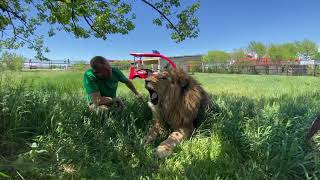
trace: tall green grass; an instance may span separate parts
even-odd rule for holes
[[[162,135],[155,143],[149,145],[143,144],[142,139],[151,123],[152,115],[146,104],[146,98],[144,102],[136,101],[124,85],[120,85],[119,96],[125,101],[127,108],[122,111],[111,109],[108,113],[102,114],[89,112],[86,103],[82,86],[82,73],[58,72],[53,73],[41,72],[25,73],[7,74],[1,76],[0,87],[0,172],[15,178],[36,179],[78,179],[82,178],[93,179],[315,179],[320,176],[320,137],[316,137],[313,144],[306,143],[305,138],[306,132],[320,106],[319,78],[309,77],[262,76],[207,74],[196,74],[195,76],[212,95],[212,100],[215,104],[214,108],[208,110],[204,115],[202,124],[194,133],[191,139],[183,142],[175,151],[173,155],[164,160],[157,159],[153,154],[153,148],[167,137]],[[147,99],[147,93],[143,86],[143,81],[135,79],[134,83]]]

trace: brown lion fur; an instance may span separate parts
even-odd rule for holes
[[[192,77],[179,68],[174,70],[171,70],[161,73],[157,76],[146,79],[145,84],[145,88],[150,92],[150,100],[148,104],[153,114],[154,125],[149,131],[148,135],[145,138],[147,142],[153,141],[162,131],[165,124],[169,126],[173,131],[166,140],[165,140],[156,148],[156,153],[160,158],[165,157],[171,154],[174,147],[178,145],[183,140],[191,135],[197,123],[199,112],[208,104],[209,100],[208,95],[198,82]]]
[[[318,113],[317,117],[315,119],[312,123],[311,127],[309,129],[306,137],[308,141],[320,130],[320,113]]]

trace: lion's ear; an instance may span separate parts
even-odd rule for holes
[[[188,87],[189,86],[189,82],[190,82],[189,78],[186,73],[182,70],[180,70],[176,72],[178,82],[181,88],[182,87],[184,89]]]

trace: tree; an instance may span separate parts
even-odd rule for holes
[[[296,44],[292,43],[285,43],[281,45],[280,46],[282,54],[283,58],[283,59],[291,61],[293,61],[297,58],[298,50],[298,46],[297,48]]]
[[[284,50],[282,46],[280,45],[275,44],[271,44],[268,48],[268,55],[270,58],[272,62],[278,62],[278,64],[281,60],[282,61],[286,59],[285,56]]]
[[[6,51],[7,52],[4,52],[0,58],[0,61],[4,69],[6,69],[14,71],[21,71],[23,67],[23,64],[26,59],[26,58],[20,55],[14,53],[10,53]]]
[[[296,42],[296,46],[298,47],[298,53],[305,59],[314,59],[316,55],[318,52],[318,47],[316,43],[310,40],[306,39],[305,40]]]
[[[44,0],[40,1],[36,0],[0,0],[0,30],[2,37],[0,41],[0,48],[9,49],[16,49],[26,45],[37,52],[37,58],[41,59],[45,59],[43,53],[50,51],[44,45],[43,38],[43,34],[40,35],[36,33],[36,29],[41,25],[46,24],[51,28],[48,32],[49,37],[54,36],[56,31],[65,31],[75,35],[76,38],[87,38],[92,36],[106,40],[108,35],[113,34],[127,34],[135,28],[133,21],[136,17],[132,10],[133,2],[142,3],[157,11],[158,16],[153,20],[153,24],[160,26],[164,26],[171,31],[171,38],[177,43],[189,38],[194,38],[198,36],[198,20],[195,16],[195,12],[199,9],[200,3],[198,1],[183,9],[180,0],[157,0],[150,2],[146,0],[128,2],[124,0]]]
[[[275,44],[271,44],[268,48],[268,52],[267,50],[268,55],[270,58],[272,62],[279,62],[284,59],[281,47],[280,46]]]
[[[320,60],[320,52],[316,52],[318,53],[316,54],[314,59],[316,60]]]
[[[283,60],[286,61],[292,61],[296,59],[297,57],[298,48],[297,48],[296,44],[292,43],[285,43],[283,44],[278,44],[280,45],[272,44],[270,45],[267,52],[268,56],[270,57],[273,62],[279,62]]]
[[[236,49],[231,53],[230,57],[231,55],[232,60],[236,61],[240,61],[242,59],[246,57],[246,54],[244,50],[242,49]]]
[[[215,51],[210,51],[205,55],[201,59],[205,62],[214,62],[225,63],[226,61],[230,59],[230,55],[227,52],[218,50],[213,50]]]
[[[248,46],[248,50],[253,52],[257,54],[258,58],[261,58],[265,56],[267,52],[267,49],[265,45],[261,42],[251,41]]]

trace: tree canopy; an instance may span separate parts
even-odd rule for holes
[[[0,0],[0,31],[1,35],[0,44],[0,49],[16,49],[25,46],[36,51],[36,58],[45,59],[44,53],[50,50],[44,46],[43,38],[45,34],[38,34],[36,31],[39,26],[46,24],[51,28],[47,33],[49,37],[54,36],[57,31],[65,31],[75,35],[76,38],[87,38],[92,36],[106,40],[109,34],[127,34],[135,28],[133,20],[137,18],[132,9],[133,3],[137,5],[146,5],[146,8],[152,8],[157,16],[153,20],[153,24],[160,26],[164,26],[171,31],[171,39],[178,43],[188,38],[193,38],[197,37],[199,32],[198,25],[198,20],[195,14],[200,6],[200,1],[195,1],[190,5],[184,8],[180,0],[156,0],[152,1],[142,0],[136,0],[129,2],[125,0],[29,0]]]
[[[314,42],[310,40],[306,39],[305,40],[296,42],[296,45],[298,49],[298,53],[306,59],[312,59],[316,58],[316,56],[318,52],[318,45]]]
[[[247,48],[243,49],[244,48],[234,49],[231,53],[227,53],[223,51],[217,50],[212,51],[208,51],[208,53],[203,56],[203,62],[225,62],[230,59],[236,61],[240,61],[245,58],[248,51],[258,54],[258,58],[269,57],[273,62],[286,61],[293,61],[301,57],[307,60],[310,59],[316,60],[320,60],[320,53],[319,51],[320,47],[313,41],[307,39],[301,40],[303,41],[288,42],[277,44],[273,43],[269,44],[265,44],[261,42],[255,41],[251,41],[247,46]]]
[[[0,70],[5,69],[16,71],[18,71],[22,70],[24,61],[27,59],[21,55],[19,55],[15,53],[10,53],[6,51],[6,52],[3,53],[0,58]]]
[[[267,56],[271,58],[273,60],[271,61],[290,60],[295,60],[296,58],[313,59],[317,58],[317,55],[319,46],[313,41],[307,39],[303,39],[305,40],[293,42],[289,42],[278,44],[271,43],[270,45],[266,45],[261,42],[253,41],[250,42],[247,48],[248,50],[257,54],[259,58]]]
[[[291,61],[297,59],[298,55],[298,49],[295,43],[286,43],[282,44],[271,44],[268,48],[268,53],[267,53],[269,57],[270,57],[273,62],[279,62],[277,61],[287,60]]]
[[[318,52],[315,56],[315,60],[320,60],[320,52]]]
[[[258,58],[261,58],[266,55],[267,51],[267,49],[265,45],[261,42],[253,41],[252,40],[249,44],[247,49],[250,51],[255,52],[257,54]]]
[[[202,57],[202,60],[205,62],[213,62],[224,63],[228,60],[230,59],[230,55],[227,52],[219,50],[212,50],[214,51],[209,51],[207,54]]]
[[[236,61],[240,61],[242,59],[246,57],[246,53],[244,49],[234,49],[232,53],[231,51],[230,57],[231,55],[232,60]]]

